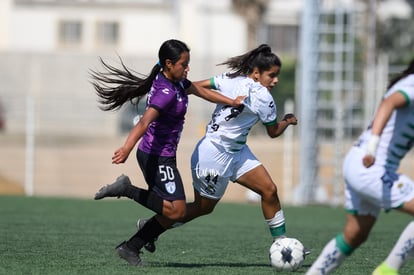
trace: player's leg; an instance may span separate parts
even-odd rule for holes
[[[278,191],[276,185],[265,168],[257,159],[250,150],[248,146],[245,146],[239,153],[234,165],[234,172],[231,178],[232,180],[249,189],[255,192],[261,196],[261,206],[264,217],[269,227],[270,232],[274,240],[275,239],[285,235],[285,219],[278,195]]]
[[[156,238],[164,232],[165,232],[169,225],[163,224],[163,216],[157,214],[151,218],[145,221],[139,229],[137,233],[132,236],[129,240],[125,242],[126,247],[123,248],[139,254],[142,248],[149,243],[153,243]],[[171,224],[174,221],[169,220]],[[155,245],[154,250],[150,252],[155,252]]]
[[[347,209],[346,222],[343,232],[334,237],[326,244],[318,257],[306,274],[311,275],[329,274],[334,270],[339,267],[342,263],[359,245],[365,241],[375,223],[377,217],[381,209],[379,198],[382,196],[382,183],[379,176],[367,174],[367,170],[362,164],[362,157],[365,152],[352,149],[347,155],[344,161],[345,197],[345,209]],[[365,189],[369,189],[369,194],[364,193]],[[375,203],[371,200],[378,197]]]
[[[217,149],[208,142],[204,142],[202,141],[196,146],[191,159],[191,168],[193,180],[194,192],[194,201],[186,205],[186,213],[180,219],[172,220],[166,216],[158,217],[158,221],[166,228],[176,227],[197,217],[211,213],[218,202],[224,193],[228,183],[228,177],[222,175],[226,175],[226,169],[231,169],[232,155],[217,151]],[[152,240],[145,244],[145,248],[151,252],[155,251],[155,246],[154,241],[159,237],[157,236]],[[199,159],[199,155],[203,155],[203,158]],[[223,159],[226,165],[222,164]]]
[[[373,275],[397,275],[400,268],[410,259],[411,259],[414,254],[414,221],[411,221],[406,227],[400,235],[398,240],[387,257],[383,263],[382,263],[374,270]]]
[[[234,154],[230,154],[224,151],[221,151],[207,139],[203,139],[197,146],[192,155],[191,160],[191,168],[194,192],[194,201],[188,204],[187,203],[186,215],[180,221],[185,223],[195,218],[211,213],[224,194],[228,184],[231,173],[232,174],[234,159]]]
[[[140,254],[143,247],[150,252],[154,252],[156,248],[154,243],[157,238],[174,224],[178,220],[173,220],[164,216],[158,214],[142,223],[138,223],[139,230],[127,241],[122,243],[116,247],[116,249],[120,257],[124,259],[132,265],[138,265],[134,263],[137,261],[135,258]],[[177,201],[172,201],[177,205],[182,203],[184,210],[186,204],[185,200],[179,200]]]
[[[186,215],[182,219],[176,220],[172,220],[162,216],[158,215],[158,219],[159,223],[163,225],[163,227],[167,229],[171,229],[182,225],[198,217],[209,214],[213,211],[215,207],[219,200],[215,200],[206,198],[201,196],[197,191],[194,191],[194,201],[186,204]],[[151,236],[153,239],[148,241],[144,246],[146,250],[152,253],[156,250],[155,242],[158,238],[164,231],[160,232],[160,234]],[[148,221],[148,219],[139,219],[137,222],[138,231],[142,229]]]
[[[168,217],[169,219],[176,220],[183,217],[185,213],[185,200],[184,190],[181,177],[176,166],[176,161],[174,157],[163,157],[151,155],[138,150],[137,157],[140,167],[144,175],[146,181],[149,186],[149,190],[142,189],[132,185],[128,177],[123,174],[112,184],[102,187],[95,196],[95,199],[101,199],[105,197],[127,197],[137,202],[147,208],[162,216]],[[180,197],[176,196],[180,193]],[[153,191],[157,189],[158,192]]]
[[[162,216],[158,218],[161,224],[168,229],[177,227],[192,220],[201,216],[206,215],[212,213],[219,200],[212,199],[201,196],[200,193],[195,190],[194,193],[194,201],[186,204],[186,213],[184,217],[180,219],[176,220],[172,220]]]
[[[192,202],[187,204],[187,211],[185,216],[181,221],[181,222],[186,223],[198,217],[212,213],[215,207],[219,201],[219,199],[212,199],[201,196],[199,192],[195,191],[194,192],[194,201]]]
[[[414,255],[414,222],[410,222],[399,236],[399,238],[383,263],[376,268],[373,274],[377,275],[386,274],[398,274],[398,270]],[[408,214],[414,217],[414,183],[411,179],[404,175],[400,175],[397,181],[393,185],[393,189],[399,189],[395,192],[391,192],[393,200],[395,200],[394,205],[391,205],[394,209],[396,205],[401,205],[401,207],[397,207],[398,210]],[[401,200],[406,201],[401,204]]]
[[[129,177],[125,175],[120,175],[113,183],[102,187],[95,195],[94,199],[98,200],[102,199],[106,197],[127,197],[134,200],[145,207],[161,215],[164,207],[170,207],[169,202],[164,206],[164,200],[151,190],[146,190],[135,186],[131,184]]]
[[[261,197],[261,205],[263,214],[266,221],[269,227],[271,234],[274,239],[285,235],[285,220],[283,212],[281,208],[281,204],[278,195],[277,188],[267,171],[263,165],[259,165],[249,171],[245,173],[236,180],[236,182],[259,194]]]
[[[351,255],[353,251],[363,243],[367,238],[376,221],[376,217],[368,215],[360,216],[352,214],[346,214],[346,223],[344,228],[342,234],[339,234],[327,243],[318,257],[306,273],[306,275],[323,275],[332,273],[335,269],[339,267],[347,257]]]
[[[117,247],[117,251],[120,256],[131,264],[135,265],[135,260],[129,255],[138,255],[145,244],[151,242],[170,227],[171,223],[185,216],[186,208],[186,203],[184,189],[181,177],[176,166],[176,159],[173,157],[161,157],[151,156],[147,154],[143,154],[139,156],[140,166],[142,170],[146,169],[144,174],[146,181],[152,183],[151,189],[156,190],[159,195],[163,200],[163,205],[167,206],[162,209],[162,215],[157,214],[146,222],[144,226],[126,242]]]

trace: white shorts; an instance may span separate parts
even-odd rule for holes
[[[365,154],[364,150],[358,147],[353,147],[348,153],[345,158],[343,166],[343,173],[345,181],[345,208],[349,211],[357,213],[359,215],[371,215],[377,218],[382,208],[389,212],[389,210],[401,207],[403,203],[414,199],[414,183],[411,179],[404,175],[398,174],[393,171],[388,171],[382,166],[374,165],[369,168],[363,167],[362,160]]]
[[[193,184],[194,189],[202,196],[212,199],[219,200],[224,194],[228,184],[229,180],[235,181],[247,172],[255,168],[261,164],[256,158],[246,144],[241,151],[234,153],[229,153],[221,150],[207,139],[202,139],[197,145],[193,153],[191,160],[191,164]]]

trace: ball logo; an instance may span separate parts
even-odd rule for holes
[[[165,185],[166,191],[171,194],[173,194],[175,192],[176,188],[176,186],[175,182],[167,182]]]

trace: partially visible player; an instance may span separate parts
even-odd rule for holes
[[[260,46],[242,55],[230,58],[220,65],[227,65],[231,71],[196,83],[202,86],[216,90],[228,97],[246,96],[242,106],[236,108],[222,104],[217,104],[210,122],[207,127],[205,136],[199,141],[192,155],[191,164],[194,192],[194,202],[188,203],[186,215],[179,220],[184,223],[203,215],[211,213],[224,194],[229,181],[233,181],[261,195],[261,204],[263,215],[268,226],[273,240],[286,235],[285,218],[278,195],[277,187],[264,166],[254,155],[247,144],[247,137],[252,127],[259,121],[265,126],[268,136],[274,138],[280,136],[288,126],[297,124],[297,120],[294,114],[286,114],[281,120],[277,121],[276,105],[270,91],[277,84],[281,66],[281,62],[278,56],[272,52],[268,45],[260,45]],[[171,226],[175,222],[165,219],[164,224],[169,222]],[[151,250],[155,250],[154,244],[150,242]]]
[[[326,244],[323,250],[306,274],[311,275],[321,275],[329,274],[342,264],[345,259],[351,255],[353,251],[366,241],[382,209],[388,211],[395,209],[408,214],[414,217],[414,182],[408,177],[397,172],[401,161],[414,144],[414,58],[405,70],[391,81],[372,122],[345,157],[343,169],[346,197],[345,207],[347,211],[346,222],[343,232],[339,234]],[[412,221],[405,228],[387,258],[374,270],[373,275],[396,275],[400,269],[414,254],[414,222]]]

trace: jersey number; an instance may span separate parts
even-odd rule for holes
[[[161,175],[161,181],[167,181],[165,180],[173,181],[175,177],[173,171],[173,170],[170,166],[160,165],[159,168],[159,172]]]
[[[240,105],[240,106],[236,108],[234,107],[231,108],[230,113],[229,115],[225,117],[225,121],[229,121],[230,119],[235,118],[239,115],[240,115],[244,108],[244,105]],[[211,126],[211,127],[213,131],[217,131],[218,130],[220,125],[216,123],[214,123]],[[226,106],[221,109],[221,111],[222,111],[231,106]],[[213,117],[213,123],[215,120]],[[214,115],[214,118],[216,116],[218,115]]]

